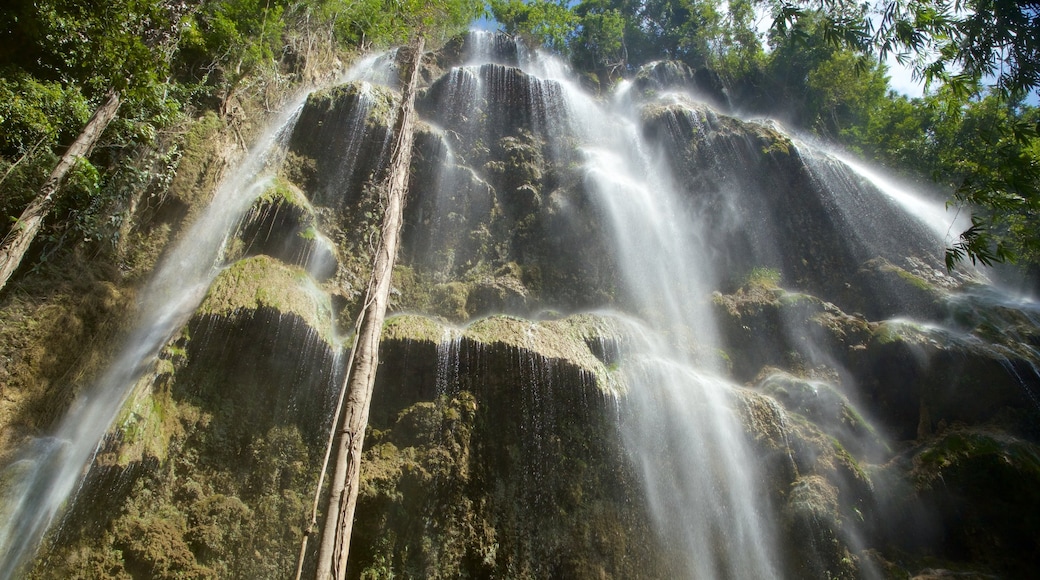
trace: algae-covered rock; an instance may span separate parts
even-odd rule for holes
[[[621,333],[616,322],[610,318],[591,314],[579,314],[556,320],[534,321],[502,315],[483,318],[463,328],[452,327],[425,316],[404,314],[389,318],[384,327],[383,340],[426,341],[438,344],[459,340],[469,341],[475,348],[502,347],[516,350],[537,358],[573,367],[593,378],[599,388],[607,392],[614,392],[621,388],[620,378],[613,367],[615,363],[608,353],[615,350],[603,347],[603,343],[615,343],[620,340]]]
[[[811,550],[800,550],[809,554],[809,558],[793,559],[793,571],[796,577],[823,577],[855,579],[863,576],[857,565],[857,558],[852,554],[843,538],[843,524],[838,490],[823,478],[815,475],[800,478],[792,484],[787,503],[784,509],[787,522],[785,534],[789,542],[812,546]]]
[[[614,417],[614,399],[601,391],[594,376],[582,366],[599,364],[589,344],[612,328],[609,320],[587,314],[539,323],[501,316],[480,320],[465,328],[453,328],[417,315],[398,315],[386,321],[381,348],[381,366],[374,395],[351,558],[351,578],[409,574],[431,578],[475,577],[666,578],[676,574],[653,540],[645,505],[635,492],[635,475],[624,458]]]
[[[950,425],[958,421],[972,424],[1000,420],[1010,421],[1009,426],[1029,424],[1039,409],[1034,400],[1035,381],[1029,380],[1036,361],[999,344],[991,344],[946,328],[904,320],[892,320],[877,326],[870,341],[851,361],[851,371],[860,378],[860,389],[878,417],[882,419],[901,437],[909,439],[930,434],[942,425]]]
[[[865,419],[844,394],[826,382],[799,378],[786,373],[775,372],[766,376],[758,385],[763,392],[781,403],[789,412],[796,413],[810,421],[819,429],[838,440],[843,446],[857,456],[877,456],[878,452],[887,448],[883,439]]]
[[[41,578],[71,578],[85,569],[95,570],[89,577],[279,578],[293,575],[341,380],[339,349],[330,343],[328,305],[299,283],[310,280],[300,271],[261,256],[238,262],[218,277],[199,310],[165,348],[155,374],[145,376],[95,458],[95,465],[51,545],[46,563],[34,575]]]
[[[235,263],[219,275],[213,283],[197,311],[200,315],[217,316],[233,316],[243,311],[272,310],[284,315],[293,314],[303,320],[321,337],[331,343],[333,339],[331,323],[331,306],[327,295],[318,289],[311,278],[304,271],[282,264],[267,256],[256,256]]]
[[[336,272],[337,261],[331,245],[319,232],[316,213],[301,190],[283,179],[275,179],[263,191],[242,220],[236,237],[242,242],[241,249],[242,257],[262,254],[276,258],[287,264],[302,267],[319,279],[326,280]]]
[[[972,563],[992,568],[1006,577],[1029,577],[1040,563],[1040,521],[1037,517],[1040,507],[1035,491],[1040,484],[1040,448],[1035,444],[997,431],[980,428],[949,429],[918,448],[913,457],[912,479],[919,502],[928,507],[936,529],[942,531],[938,542],[939,556],[953,563]]]
[[[863,527],[868,527],[874,503],[873,485],[864,467],[839,441],[802,415],[787,410],[774,399],[756,390],[746,389],[738,392],[736,409],[763,468],[772,505],[781,507],[776,522],[783,531],[782,540],[786,570],[790,577],[824,577],[828,571],[838,577],[855,578],[867,574],[869,563],[861,559]],[[877,444],[861,442],[852,448],[859,453]],[[876,449],[867,455],[877,455]]]
[[[884,319],[895,315],[910,316],[919,319],[939,319],[943,313],[943,301],[945,294],[940,286],[934,284],[924,277],[913,273],[892,263],[883,257],[866,261],[855,274],[852,280],[854,288],[882,288],[886,291],[871,294],[853,293],[845,300],[854,310],[863,313],[872,320]]]
[[[210,111],[193,122],[183,137],[181,147],[184,152],[177,165],[177,170],[168,189],[169,194],[163,205],[160,218],[169,222],[179,221],[191,212],[199,212],[215,188],[232,157],[233,145],[229,142],[231,137],[230,132],[226,132],[222,119],[214,112]]]
[[[739,380],[749,380],[757,376],[763,367],[778,367],[804,374],[818,366],[844,360],[854,351],[870,340],[872,326],[860,316],[846,314],[834,305],[807,294],[784,290],[776,284],[750,281],[732,294],[714,293],[712,301],[719,325],[723,346],[732,361],[734,373]]]
[[[383,166],[389,132],[392,125],[395,96],[390,90],[365,83],[354,82],[312,93],[308,98],[296,124],[289,145],[291,156],[287,159],[288,165],[283,171],[306,192],[311,201],[317,205],[341,209],[356,205],[362,196],[364,186]]]

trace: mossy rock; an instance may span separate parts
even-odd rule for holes
[[[852,278],[850,287],[854,290],[846,299],[853,309],[863,313],[872,320],[879,320],[895,316],[911,317],[920,320],[929,320],[941,319],[944,313],[943,305],[945,294],[942,288],[923,276],[911,272],[894,264],[887,259],[879,257],[864,262]],[[872,288],[875,292],[863,292],[867,288]]]
[[[844,524],[840,506],[838,489],[820,476],[811,475],[797,479],[792,485],[784,512],[787,525],[785,531],[786,543],[811,546],[810,550],[802,548],[798,551],[809,556],[793,561],[792,570],[797,577],[820,577],[851,579],[863,577],[857,565],[857,559],[849,550],[844,534]]]
[[[36,575],[42,578],[74,577],[85,567],[104,570],[89,577],[214,577],[274,578],[290,576],[295,567],[309,506],[342,377],[338,349],[327,342],[294,310],[276,310],[261,298],[247,308],[197,313],[162,353],[157,374],[147,375],[98,453],[94,465],[52,545],[44,553]],[[256,258],[291,273],[296,271],[266,258]]]
[[[839,441],[799,414],[789,412],[771,397],[752,389],[741,389],[736,394],[738,403],[736,409],[762,468],[770,503],[781,508],[777,522],[783,531],[781,542],[789,577],[823,577],[829,571],[842,577],[857,578],[861,564],[852,552],[862,534],[869,530],[873,492],[871,480],[859,461],[846,451]]]
[[[426,316],[410,314],[402,314],[388,317],[384,325],[380,340],[407,341],[421,341],[439,343],[451,335],[450,327],[443,322]]]
[[[554,343],[580,341],[607,324],[591,316],[556,322],[556,326],[501,317],[479,321],[465,329],[453,328],[413,314],[389,318],[381,346],[381,364],[374,393],[352,549],[350,577],[420,576],[430,578],[485,577],[664,578],[676,575],[660,556],[633,473],[624,456],[616,424],[614,398],[602,392],[588,372],[562,357],[571,347]],[[423,514],[424,525],[416,525],[415,514]]]
[[[229,252],[235,259],[262,254],[276,258],[288,264],[305,268],[318,279],[326,280],[336,273],[337,261],[331,245],[319,232],[316,213],[301,190],[284,179],[276,178],[263,191],[241,221],[237,234],[238,243]]]
[[[408,314],[389,317],[384,326],[383,339],[401,341],[424,341],[438,344],[457,339],[470,340],[478,346],[511,348],[531,355],[572,365],[593,377],[601,389],[612,392],[624,389],[616,369],[615,349],[603,349],[602,343],[615,343],[620,340],[619,325],[610,318],[589,314],[579,314],[556,320],[534,321],[501,315],[480,319],[463,328],[454,327],[425,316]]]
[[[396,98],[390,90],[365,83],[354,82],[313,93],[309,95],[294,129],[289,145],[288,167],[283,171],[307,193],[310,200],[316,205],[342,210],[356,205],[362,197],[365,185],[384,165],[384,143],[392,125]]]
[[[849,360],[849,369],[858,379],[861,394],[871,407],[874,416],[884,421],[899,438],[912,439],[929,435],[943,426],[959,422],[975,424],[1008,419],[1010,428],[1032,430],[1028,425],[1040,412],[1035,402],[1035,383],[1023,377],[1031,377],[1036,364],[1033,353],[1016,354],[1015,350],[999,344],[995,345],[946,328],[904,320],[891,320],[876,326],[871,340]]]
[[[590,314],[579,314],[556,320],[533,322],[506,316],[496,316],[478,320],[465,329],[464,336],[485,344],[501,344],[532,352],[546,358],[565,361],[582,369],[595,377],[600,388],[608,392],[617,392],[625,388],[618,373],[601,358],[602,354],[590,347],[601,339],[610,342],[619,341],[621,334],[619,325],[612,319]]]
[[[268,308],[284,314],[292,314],[300,317],[321,337],[328,343],[333,344],[332,311],[328,296],[317,288],[313,280],[303,270],[285,265],[267,256],[256,256],[235,263],[222,272],[212,284],[206,296],[197,310],[197,314],[213,316],[234,316],[243,311]]]
[[[1010,577],[1028,577],[1040,563],[1040,503],[1035,492],[1040,486],[1040,449],[1035,444],[995,431],[979,428],[947,430],[922,446],[914,456],[912,477],[920,498],[945,530],[940,553],[951,560],[986,564]]]
[[[712,302],[717,318],[724,347],[732,361],[737,380],[749,381],[755,378],[764,367],[782,368],[793,374],[804,375],[826,361],[844,361],[871,340],[872,325],[862,317],[847,314],[834,305],[805,293],[788,291],[775,284],[773,275],[763,280],[753,279],[732,294],[714,293]]]
[[[822,431],[835,438],[855,455],[861,457],[865,456],[880,457],[889,451],[884,439],[839,390],[823,381],[805,379],[781,372],[775,372],[766,376],[757,386],[764,393],[778,401],[790,412],[799,414]]]
[[[184,153],[178,163],[177,170],[168,190],[171,198],[176,201],[177,208],[168,207],[164,210],[169,214],[172,210],[178,219],[186,215],[189,210],[200,207],[206,200],[205,196],[212,194],[227,161],[227,154],[221,149],[229,146],[222,133],[226,125],[215,112],[210,111],[192,123],[183,137],[182,146]]]

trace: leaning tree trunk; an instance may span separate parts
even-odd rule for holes
[[[120,104],[120,93],[112,89],[107,95],[105,101],[95,112],[83,130],[61,158],[38,194],[23,212],[0,247],[0,290],[2,290],[11,276],[18,267],[34,239],[42,227],[43,221],[55,204],[59,190],[68,173],[78,158],[88,156],[102,133],[115,116]]]
[[[412,60],[406,72],[401,103],[395,125],[395,139],[390,160],[386,205],[379,248],[374,258],[372,276],[362,314],[362,319],[356,339],[353,367],[348,370],[346,403],[338,425],[336,466],[331,484],[328,508],[318,557],[317,580],[344,579],[352,527],[358,492],[362,449],[378,362],[378,349],[387,306],[393,268],[396,260],[403,217],[404,200],[408,184],[414,125],[414,99],[424,41],[420,35],[411,46]]]

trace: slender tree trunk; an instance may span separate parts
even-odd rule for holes
[[[120,104],[120,94],[113,89],[107,95],[105,101],[95,112],[83,130],[61,158],[42,188],[39,194],[26,208],[0,246],[0,291],[4,287],[11,276],[18,267],[34,239],[42,227],[43,221],[54,205],[61,186],[70,170],[78,158],[88,156],[102,133],[115,116]]]
[[[344,579],[359,482],[361,455],[378,361],[378,348],[388,300],[392,270],[397,258],[413,141],[414,99],[424,41],[420,35],[411,45],[412,60],[405,76],[402,98],[395,126],[395,139],[390,160],[386,205],[379,248],[374,258],[372,279],[362,314],[363,319],[357,336],[353,368],[349,369],[347,381],[347,400],[338,426],[336,466],[331,484],[326,520],[318,558],[317,579],[321,580]]]

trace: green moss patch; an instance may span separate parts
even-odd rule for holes
[[[321,337],[331,344],[333,340],[331,321],[331,306],[327,295],[320,291],[309,276],[301,269],[287,266],[267,256],[256,256],[235,263],[220,274],[211,286],[197,313],[204,315],[230,316],[244,310],[273,309],[283,314],[294,314],[300,317],[319,333]]]
[[[613,361],[596,347],[602,340],[616,342],[620,336],[620,331],[615,321],[609,318],[592,314],[578,314],[556,320],[532,321],[510,316],[499,315],[478,320],[466,327],[455,331],[464,339],[487,345],[502,345],[532,353],[548,359],[566,362],[579,368],[595,377],[601,389],[613,392],[623,388]],[[432,318],[411,314],[403,314],[389,318],[384,327],[383,339],[425,341],[439,343],[452,334],[451,326]]]

